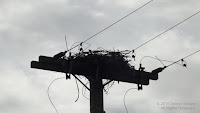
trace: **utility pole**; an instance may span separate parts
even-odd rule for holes
[[[103,88],[102,79],[100,78],[96,79],[90,79],[90,113],[104,113],[103,97]]]
[[[69,75],[71,74],[82,84],[90,91],[90,113],[105,113],[104,109],[103,100],[103,92],[104,86],[108,84],[112,81],[118,81],[132,83],[139,84],[140,86],[145,85],[149,85],[149,80],[157,80],[158,78],[158,73],[162,71],[161,69],[157,69],[151,72],[147,72],[138,70],[136,70],[131,66],[128,63],[128,62],[121,53],[117,52],[107,52],[107,53],[99,51],[91,53],[93,52],[89,51],[91,52],[85,52],[80,55],[70,56],[70,57],[66,59],[62,58],[62,52],[54,56],[57,56],[55,57],[39,56],[39,61],[32,61],[31,64],[31,68],[53,71],[59,72],[66,73],[66,79],[70,79]],[[90,88],[89,88],[75,75],[79,75],[84,76],[89,80],[90,84]],[[103,78],[104,79],[110,80],[110,81],[104,84],[102,82]],[[142,87],[138,87],[138,90],[142,90]]]

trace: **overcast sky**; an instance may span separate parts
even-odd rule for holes
[[[0,0],[0,49],[1,53],[0,66],[0,113],[56,113],[48,99],[46,91],[50,82],[56,78],[65,76],[64,74],[33,69],[30,68],[30,61],[37,60],[39,55],[52,56],[61,51],[65,51],[66,49],[64,37],[66,34],[69,48],[73,43],[82,41],[139,7],[149,1],[147,0],[57,0]],[[144,87],[142,91],[132,90],[126,95],[126,102],[129,113],[199,113],[200,109],[200,81],[199,71],[200,64],[199,53],[186,59],[188,67],[185,68],[178,65],[174,65],[160,73],[158,81],[150,81],[149,85]],[[135,48],[141,44],[188,17],[200,10],[200,0],[154,0],[153,2],[109,29],[87,42],[91,44],[90,49],[94,50],[100,47],[109,50],[130,50]],[[136,52],[137,57],[134,64],[137,68],[140,60],[144,56],[157,56],[161,59],[176,61],[200,49],[200,14],[199,14],[175,28],[166,33],[150,43],[140,48]],[[77,90],[74,78],[70,80],[62,79],[54,83],[50,90],[50,94],[55,105],[60,113],[89,113],[89,101],[80,94],[80,99],[76,103],[77,94]],[[120,83],[116,82],[113,87],[109,90],[109,93],[104,95],[104,104],[106,113],[126,113],[123,103],[123,97],[126,91],[130,88],[136,87],[136,84]],[[158,105],[163,102],[176,103],[194,103],[194,105],[181,105],[181,107],[192,107],[195,109],[180,109],[164,110],[160,108],[166,105]],[[148,72],[163,65],[155,60],[146,57],[142,62]],[[169,107],[178,107],[178,105],[169,105]],[[87,82],[84,78],[82,81]],[[75,48],[74,52],[78,51]],[[163,62],[167,65],[169,63]],[[88,96],[89,92],[85,95]]]

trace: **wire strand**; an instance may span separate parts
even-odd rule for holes
[[[65,34],[65,38],[66,48],[68,52],[68,46],[66,36]]]
[[[161,64],[165,67],[165,64],[156,56],[155,56],[157,60],[159,60]]]
[[[77,87],[78,95],[76,100],[74,101],[77,102],[79,98],[79,88],[78,83],[76,77],[75,80]]]
[[[191,54],[190,54],[183,58],[174,62],[173,63],[168,65],[169,66],[165,66],[168,67],[174,65],[176,63],[177,63],[183,59],[185,59],[199,52],[200,52],[200,50],[197,50],[197,51]]]
[[[180,22],[173,26],[161,33],[151,39],[137,47],[132,51],[134,51],[141,47],[154,40],[160,36],[171,30],[181,24],[188,20],[196,15],[200,13],[200,11],[196,12],[196,13],[192,15]]]
[[[143,59],[149,57],[147,58],[151,58],[159,61],[169,62],[174,63],[174,61],[164,60],[159,59],[149,56],[145,56],[140,60],[140,64],[141,64]],[[176,64],[180,65],[182,64],[179,64],[177,61]]]
[[[199,52],[200,52],[200,50],[197,51],[181,59],[185,59]]]
[[[127,113],[128,113],[128,109],[127,108],[125,99],[126,95],[130,90],[136,89],[138,88],[130,88],[129,91],[128,89],[124,95],[124,99],[123,97],[124,102],[124,106]]]
[[[85,43],[86,42],[99,34],[108,29],[119,22],[123,20],[134,13],[141,9],[153,1],[154,0],[152,0],[148,2],[136,9],[130,13],[121,18],[108,26],[98,32],[85,40],[82,42],[80,43]],[[77,44],[77,45],[73,47],[68,50],[69,51],[79,46],[81,44]]]
[[[59,77],[61,78],[57,78],[52,81],[49,85],[47,91],[48,97],[52,105],[56,111],[58,113],[59,113],[57,109],[53,103],[50,96],[49,91],[50,87],[55,81],[60,79],[64,79],[66,77]]]

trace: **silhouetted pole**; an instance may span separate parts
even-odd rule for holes
[[[90,79],[90,113],[104,113],[103,102],[103,90],[102,79],[98,78],[99,79],[93,78],[95,79]]]

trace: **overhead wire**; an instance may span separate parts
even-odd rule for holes
[[[185,57],[183,57],[183,58],[172,63],[166,66],[167,67],[169,67],[175,64],[175,63],[179,63],[178,62],[183,60],[191,56],[192,56],[197,53],[200,52],[200,50],[198,50],[195,52],[190,54]]]
[[[67,51],[69,51],[77,47],[82,43],[85,43],[86,42],[99,34],[108,29],[114,25],[118,23],[126,18],[136,12],[144,7],[153,1],[155,0],[150,0],[150,1],[141,6],[128,14],[118,20],[106,27],[95,34],[91,36],[85,40],[83,41],[79,44],[75,45],[77,46],[72,47]],[[65,52],[67,52],[66,50]]]
[[[178,23],[166,30],[156,36],[152,38],[146,42],[140,45],[134,49],[132,51],[134,51],[145,45],[150,42],[154,40],[160,36],[171,30],[181,24],[188,20],[196,15],[200,13],[200,11],[199,11],[195,13],[182,21]],[[130,52],[131,52],[131,51],[130,51]]]
[[[52,81],[49,85],[47,91],[48,96],[49,100],[57,113],[59,113],[57,109],[53,103],[50,96],[49,91],[51,85],[56,81],[60,79],[64,79],[66,77],[59,77],[61,78],[57,78]]]
[[[140,64],[141,64],[143,59],[147,57],[157,60],[159,60],[161,63],[161,61],[172,62],[172,63],[166,66],[163,64],[165,68],[169,67],[175,64],[178,64],[184,67],[187,67],[187,63],[183,60],[185,59],[191,56],[192,56],[197,53],[200,52],[200,50],[198,50],[194,52],[176,61],[160,60],[160,59],[149,56],[145,56],[140,60]],[[178,62],[182,61],[182,64],[181,64]]]
[[[125,93],[123,98],[124,104],[125,109],[127,113],[128,113],[128,110],[126,104],[126,98],[125,100],[126,94],[131,90],[136,89],[138,88],[130,88],[130,89],[125,92],[127,93]]]

